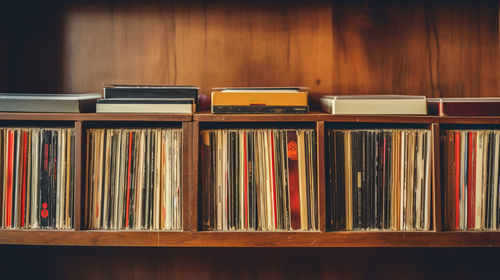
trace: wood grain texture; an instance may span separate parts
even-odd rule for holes
[[[72,0],[59,5],[43,5],[35,2],[28,11],[32,19],[19,26],[14,35],[8,36],[15,51],[10,58],[8,89],[15,91],[37,90],[42,91],[87,92],[101,91],[104,83],[124,83],[182,85],[198,85],[201,93],[207,94],[213,86],[283,86],[298,85],[312,87],[312,104],[316,104],[320,94],[330,93],[343,94],[391,93],[398,94],[424,94],[428,96],[498,96],[498,82],[500,66],[498,1],[413,1],[401,3],[394,1],[316,1],[312,4],[301,1],[242,2],[214,1],[209,2],[197,1],[94,1]]]
[[[7,279],[127,279],[274,279],[433,279],[463,279],[490,278],[497,274],[498,250],[494,248],[373,248],[186,248],[115,248],[32,246],[1,246],[2,253],[0,267],[3,277]],[[27,263],[31,269],[25,269]]]
[[[64,51],[63,55],[65,78],[61,86],[63,90],[86,91],[100,90],[105,82],[120,83],[198,85],[202,93],[208,93],[213,86],[264,86],[315,85],[315,90],[326,93],[331,91],[331,53],[331,9],[330,5],[280,4],[216,3],[205,4],[196,2],[186,3],[167,3],[151,1],[147,3],[136,3],[101,5],[71,5],[64,15]]]
[[[338,46],[334,47],[335,78],[334,92],[353,93],[367,93],[424,94],[430,97],[498,96],[498,5],[497,1],[467,2],[450,1],[441,3],[416,2],[387,5],[366,1],[357,4],[347,3],[334,6],[334,30],[333,35]]]
[[[453,231],[441,232],[382,232],[378,231],[330,232],[215,232],[211,231],[185,232],[151,231],[128,231],[95,230],[65,231],[39,230],[0,230],[0,244],[78,246],[162,247],[500,247],[500,232],[457,232]]]

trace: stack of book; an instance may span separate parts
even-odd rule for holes
[[[52,229],[69,229],[73,227],[74,175],[74,130],[69,128],[0,128],[0,173],[1,179],[0,206],[1,220],[0,227],[11,229],[37,228]]]
[[[98,93],[74,94],[45,94],[23,93],[2,93],[0,96],[0,111],[5,112],[43,112],[66,113],[72,113],[95,112],[96,100],[102,97],[102,95]]]
[[[306,129],[289,130],[281,129],[215,129],[202,131],[201,169],[202,177],[202,211],[203,229],[208,230],[258,230],[267,231],[290,230],[318,230],[318,193],[316,177],[316,142],[314,129]]]
[[[198,87],[163,86],[127,85],[109,85],[104,88],[104,99],[97,100],[96,113],[183,113],[190,114],[196,112],[196,106],[198,98]]]
[[[374,115],[381,114],[386,115],[390,114],[411,115],[427,115],[426,96],[400,95],[329,95],[325,95],[320,98],[321,108],[324,112],[339,115],[349,114],[358,115]]]
[[[444,116],[500,116],[500,98],[496,97],[486,97],[482,98],[428,98],[428,108],[429,114]]]
[[[430,170],[431,132],[427,129],[376,129],[338,130],[330,129],[327,133],[329,190],[331,202],[330,217],[330,227],[335,230],[407,230],[429,230],[431,221],[431,174]]]
[[[444,153],[443,164],[445,203],[445,225],[447,229],[458,230],[495,230],[500,228],[499,190],[500,130],[484,130],[448,130],[443,132],[441,136],[441,142]]]
[[[306,113],[309,111],[308,102],[308,96],[309,88],[297,87],[291,87],[279,88],[275,87],[267,88],[214,88],[211,94],[212,113],[241,114],[249,113],[250,114],[261,114],[265,113],[282,114],[289,114]]]
[[[86,198],[84,213],[86,229],[119,229],[180,230],[182,226],[182,210],[181,206],[182,196],[182,129],[176,128],[128,129],[105,129],[98,128],[87,130],[87,165]]]

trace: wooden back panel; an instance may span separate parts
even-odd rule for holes
[[[311,3],[304,1],[263,3],[259,1],[250,3],[192,1],[188,3],[152,1],[91,1],[76,0],[63,4],[32,3],[30,10],[19,6],[14,12],[30,14],[25,23],[19,23],[6,39],[11,51],[8,83],[0,81],[0,89],[16,91],[52,91],[77,92],[102,91],[102,83],[124,83],[182,85],[198,85],[201,93],[208,93],[213,86],[283,86],[298,85],[311,87],[314,101],[321,94],[331,93],[344,94],[390,93],[397,94],[425,94],[429,96],[498,96],[499,60],[499,16],[498,1],[441,1],[437,3],[405,2],[379,3],[375,1],[340,1]]]

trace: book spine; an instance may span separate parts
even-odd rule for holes
[[[290,196],[291,227],[293,230],[297,230],[301,228],[300,211],[299,184],[299,176],[298,165],[297,161],[298,155],[297,136],[296,131],[287,131],[287,147],[288,169],[288,181]]]
[[[308,113],[310,107],[306,106],[246,106],[235,106],[233,105],[229,106],[223,105],[216,106],[212,105],[212,113],[225,114],[269,114],[267,113],[276,114],[301,114]]]

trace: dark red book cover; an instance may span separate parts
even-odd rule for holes
[[[500,98],[446,98],[432,99],[432,98],[427,100],[428,115],[453,116],[500,116]]]
[[[458,229],[460,224],[460,213],[459,209],[460,199],[460,159],[460,132],[455,132],[455,159],[454,157],[456,170],[455,171],[455,184],[454,188],[455,194],[455,225],[454,229]]]
[[[300,211],[299,185],[298,162],[297,163],[298,153],[297,136],[295,131],[287,131],[287,147],[288,169],[288,176],[290,199],[290,205],[291,229],[297,230],[301,228]]]

